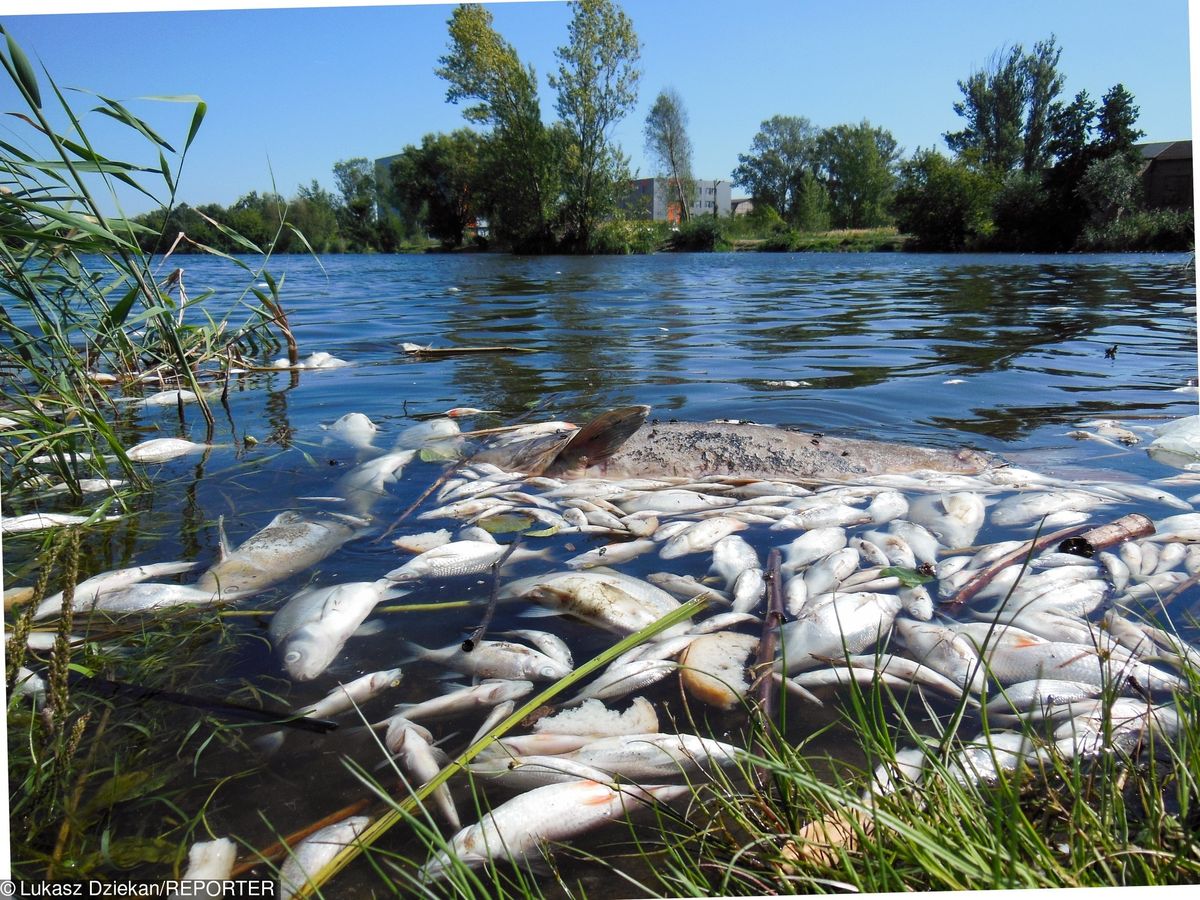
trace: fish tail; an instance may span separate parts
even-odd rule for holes
[[[647,419],[651,407],[644,405],[639,405],[610,410],[597,416],[576,432],[547,469],[547,474],[561,473],[583,468],[610,457]]]

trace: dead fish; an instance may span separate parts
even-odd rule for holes
[[[92,576],[75,586],[72,607],[77,612],[87,610],[101,594],[119,591],[131,585],[143,582],[150,578],[185,572],[195,568],[196,562],[174,562],[154,563],[120,569]],[[34,614],[34,620],[57,614],[62,610],[63,593],[59,592],[42,600]]]
[[[407,535],[392,541],[393,545],[402,550],[414,554],[419,554],[439,546],[450,543],[452,539],[451,533],[447,528],[432,532],[424,532],[413,535]]]
[[[294,714],[316,718],[328,718],[344,711],[363,704],[384,690],[397,686],[400,682],[402,673],[400,667],[366,674],[344,685],[340,685],[322,699],[312,704],[297,709]]]
[[[842,480],[887,472],[939,471],[971,474],[985,471],[993,460],[972,450],[952,451],[878,442],[842,439],[757,425],[721,423],[646,423],[650,407],[637,406],[608,411],[580,429],[551,454],[542,455],[539,470],[554,475],[615,478],[634,476],[670,476],[694,479],[712,475],[728,475],[757,479],[809,479]]]
[[[417,788],[421,787],[437,776],[448,760],[443,752],[434,747],[429,732],[411,722],[406,722],[402,725],[390,725],[385,740],[388,750],[397,756],[403,768],[413,779]],[[458,812],[447,785],[442,783],[431,795],[448,825],[457,830],[462,827]]]
[[[486,572],[510,550],[509,545],[478,541],[461,540],[438,546],[418,555],[403,565],[387,573],[384,578],[396,582],[405,582],[425,577],[446,578]],[[510,553],[507,562],[511,564],[525,560],[545,557],[550,551],[549,547],[536,552],[517,548]]]
[[[841,527],[821,527],[812,529],[791,541],[784,549],[784,562],[782,567],[785,572],[793,572],[847,546],[847,537],[845,529]]]
[[[668,801],[682,796],[690,789],[685,786],[620,787],[591,780],[580,780],[543,786],[521,794],[485,814],[479,823],[463,829],[451,839],[447,850],[436,853],[421,869],[418,877],[426,883],[445,876],[456,863],[476,869],[491,861],[508,860],[524,865],[541,860],[544,847],[550,843],[568,840],[622,816],[628,811],[654,801]]]
[[[721,539],[747,527],[745,523],[726,516],[720,516],[703,520],[690,526],[670,539],[661,550],[659,556],[664,559],[671,559],[694,553],[710,551],[715,543]]]
[[[580,554],[565,561],[564,565],[573,568],[587,568],[599,565],[613,565],[628,561],[655,549],[657,546],[654,540],[642,539],[613,543]]]
[[[353,816],[319,830],[289,850],[289,856],[279,869],[281,896],[289,899],[296,896],[308,881],[309,877],[317,872],[346,846],[353,843],[371,822],[366,816]]]
[[[183,881],[222,881],[230,879],[237,853],[237,845],[228,838],[221,838],[211,841],[194,843],[189,850],[188,859],[188,867],[179,880]]]
[[[533,726],[536,733],[600,736],[653,733],[658,731],[658,718],[654,705],[642,697],[636,697],[628,709],[621,713],[608,709],[599,699],[587,699],[577,708],[567,709],[538,720]]]
[[[1080,513],[1102,506],[1111,504],[1111,500],[1093,493],[1079,490],[1056,490],[1013,495],[1002,500],[992,509],[991,518],[993,524],[1006,527],[1024,525],[1035,522],[1045,516],[1066,511]]]
[[[848,653],[859,653],[876,643],[889,628],[900,608],[900,599],[893,595],[866,592],[835,596],[820,603],[810,599],[797,619],[782,626],[780,630],[781,657],[776,668],[791,674],[819,663],[822,659],[843,657]]]
[[[329,425],[323,425],[319,426],[328,433],[327,443],[329,439],[336,439],[358,449],[368,449],[372,447],[378,432],[378,426],[365,415],[357,412],[351,412],[342,416]]]
[[[632,634],[680,607],[679,602],[669,594],[646,582],[610,571],[593,571],[554,573],[523,579],[507,584],[499,593],[500,599],[522,598],[534,601],[554,613],[569,614],[602,628],[621,634]],[[687,632],[687,624],[681,623],[663,632],[664,637]]]
[[[386,582],[360,582],[307,589],[298,593],[272,618],[270,634],[290,677],[298,682],[315,679],[328,668],[352,635],[362,633],[361,624],[379,602],[404,596],[406,592],[390,588]]]
[[[335,490],[345,498],[348,508],[357,515],[366,515],[379,499],[387,495],[387,486],[395,483],[399,480],[404,468],[413,458],[415,450],[390,452],[358,465],[339,480]]]
[[[730,603],[730,597],[726,592],[711,586],[702,583],[690,576],[682,576],[672,573],[661,572],[648,574],[645,578],[648,582],[681,600],[689,600],[702,596],[706,596],[724,603]]]
[[[676,515],[730,507],[736,504],[735,500],[725,497],[718,497],[694,491],[677,489],[667,489],[662,491],[645,492],[631,499],[619,502],[620,509],[627,514],[650,511],[659,514],[669,514]]]
[[[618,698],[642,689],[664,678],[677,669],[678,665],[673,659],[638,659],[618,666],[610,665],[581,691],[562,705],[566,708],[592,698],[606,700]]]
[[[468,653],[458,644],[432,650],[410,642],[405,642],[405,646],[417,658],[437,663],[460,672],[484,679],[503,679],[541,681],[555,681],[571,673],[571,669],[560,662],[532,648],[514,642],[481,640]]]
[[[90,516],[75,515],[55,513],[32,513],[14,517],[0,517],[0,534],[9,535],[44,530],[52,528],[84,524],[90,521]],[[106,516],[99,521],[114,521],[120,518],[119,516]]]
[[[694,775],[713,765],[722,766],[734,764],[743,754],[740,748],[712,739],[689,734],[652,733],[604,737],[591,742],[562,756],[630,780],[671,780]]]
[[[533,690],[533,682],[529,680],[498,678],[487,678],[479,684],[463,688],[413,704],[398,705],[396,714],[373,727],[385,726],[392,728],[391,723],[398,718],[406,721],[457,716],[482,708],[489,708],[504,701],[518,699],[527,695]]]
[[[126,455],[130,460],[149,463],[164,462],[182,456],[201,452],[211,449],[211,445],[175,438],[160,438],[148,440],[128,449]]]
[[[219,522],[222,538],[220,544],[221,558],[202,575],[195,585],[198,590],[221,593],[226,596],[248,597],[318,563],[356,535],[354,523],[361,527],[364,521],[347,516],[331,516],[317,520],[289,510],[278,515],[260,531],[250,537],[235,550],[230,550]]]
[[[741,701],[750,687],[746,671],[747,659],[758,646],[758,637],[734,632],[723,632],[699,636],[685,648],[679,658],[681,682],[690,695],[703,702],[722,709],[732,709]]]

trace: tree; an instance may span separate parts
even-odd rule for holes
[[[759,132],[755,136],[748,154],[738,154],[739,164],[732,173],[734,183],[749,190],[757,206],[762,203],[774,207],[789,224],[798,225],[797,212],[804,205],[802,199],[806,190],[811,190],[814,183],[812,178],[805,179],[805,173],[814,174],[818,167],[817,146],[818,130],[805,117],[777,115],[761,123]]]
[[[1117,220],[1140,203],[1142,186],[1136,162],[1127,155],[1118,152],[1104,158],[1097,159],[1088,166],[1077,188],[1077,193],[1086,205],[1093,226],[1103,226]]]
[[[684,221],[690,219],[690,208],[694,191],[694,180],[692,170],[692,146],[687,131],[688,117],[681,97],[672,87],[660,92],[647,117],[644,130],[647,153],[655,163],[660,173],[669,176],[671,185],[675,189]]]
[[[1023,172],[1038,172],[1048,163],[1049,115],[1063,82],[1057,66],[1061,51],[1053,34],[1048,40],[1038,42],[1031,53],[1026,54],[1020,45],[994,53],[986,66],[957,83],[964,98],[954,104],[954,111],[967,120],[963,130],[944,134],[948,147],[971,165],[999,176],[1020,166]]]
[[[1135,162],[1138,158],[1138,152],[1134,145],[1144,132],[1134,127],[1139,113],[1139,108],[1133,102],[1133,96],[1121,83],[1114,86],[1102,97],[1097,116],[1097,155],[1102,158],[1118,154]]]
[[[368,159],[360,157],[336,162],[333,167],[333,173],[342,199],[337,209],[339,224],[342,234],[354,249],[362,250],[374,247],[376,206],[376,181],[372,165]]]
[[[898,185],[893,205],[897,226],[902,232],[913,235],[924,250],[959,250],[975,241],[986,228],[991,197],[995,189],[993,182],[961,161],[951,161],[935,150],[918,149],[911,158],[900,166]]]
[[[315,252],[329,252],[341,248],[336,209],[336,199],[314,179],[308,186],[301,185],[298,189],[297,196],[289,205],[287,214],[288,222],[303,235],[308,244]],[[298,241],[295,250],[304,250],[303,242]]]
[[[612,128],[636,105],[640,49],[630,18],[610,0],[576,0],[568,30],[568,43],[555,51],[559,62],[558,75],[550,77],[550,85],[557,90],[556,109],[570,139],[563,163],[564,219],[567,245],[584,251],[597,222],[611,213],[626,188],[629,177],[627,161],[610,139]]]
[[[462,245],[464,229],[475,214],[473,199],[474,186],[479,180],[479,162],[482,140],[476,132],[463,128],[448,134],[429,134],[424,137],[420,147],[407,146],[393,163],[391,171],[392,195],[400,201],[409,218],[422,220],[429,234],[449,246],[456,247]]]
[[[890,223],[890,207],[895,186],[896,166],[900,155],[896,140],[887,129],[873,127],[865,120],[857,125],[837,125],[822,132],[817,141],[817,153],[825,187],[829,197],[832,226],[839,228],[859,228],[878,227]]]
[[[477,101],[463,110],[466,120],[491,126],[484,152],[483,166],[489,180],[489,215],[492,230],[518,250],[547,249],[552,243],[549,220],[558,191],[554,146],[541,119],[534,68],[522,66],[515,49],[494,30],[491,12],[477,4],[465,4],[455,9],[449,21],[450,49],[440,60],[436,74],[448,82],[447,102]]]

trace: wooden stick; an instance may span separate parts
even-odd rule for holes
[[[357,814],[365,809],[370,803],[370,798],[363,798],[287,836],[282,840],[260,851],[256,851],[233,869],[230,874],[230,879],[239,877],[264,861],[272,862],[283,857],[289,847],[294,845],[322,828]]]
[[[492,620],[497,604],[500,585],[500,573],[505,563],[520,543],[521,536],[517,535],[515,539],[511,542],[501,556],[492,566],[492,583],[488,603],[483,617],[480,624],[462,644],[463,652],[470,652],[484,636]]]
[[[1081,526],[1064,529],[1028,542],[997,560],[971,579],[949,600],[942,604],[946,612],[956,613],[967,601],[991,582],[1002,569],[1025,557],[1038,552],[1046,547],[1070,537],[1078,537],[1086,542],[1093,551],[1102,550],[1131,539],[1154,533],[1155,528],[1151,520],[1141,514],[1132,514],[1091,529]]]

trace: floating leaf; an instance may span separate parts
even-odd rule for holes
[[[551,537],[559,531],[559,525],[553,525],[548,528],[536,531],[525,531],[525,537]]]
[[[476,523],[490,534],[500,534],[523,531],[534,523],[534,518],[526,514],[516,513],[505,513],[487,517]]]
[[[424,462],[437,462],[458,460],[459,454],[455,448],[445,447],[431,446],[421,449],[419,456],[420,460]]]
[[[933,576],[925,575],[914,569],[905,567],[892,566],[883,568],[880,572],[881,577],[897,577],[903,586],[909,588],[920,586],[933,580]]]

